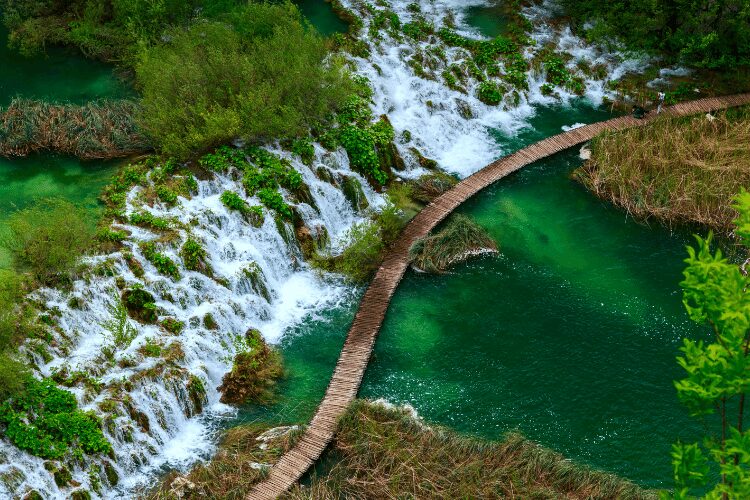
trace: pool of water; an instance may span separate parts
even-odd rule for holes
[[[696,439],[701,430],[679,403],[671,381],[681,375],[675,360],[683,337],[703,334],[703,330],[689,321],[681,303],[679,283],[689,235],[638,224],[598,200],[568,177],[580,162],[575,149],[537,163],[483,191],[460,208],[488,230],[501,247],[501,256],[483,258],[458,266],[452,273],[437,277],[408,272],[392,301],[359,396],[412,404],[425,419],[471,434],[492,439],[515,429],[573,459],[622,475],[649,487],[671,483],[669,448],[677,438]],[[277,405],[245,409],[240,420],[303,421],[311,416],[325,389],[357,305],[358,294],[345,304],[308,321],[286,336],[280,345],[289,373]],[[513,139],[497,138],[505,148],[512,150],[561,130],[561,126],[607,118],[608,113],[581,105],[571,109],[540,109],[532,127]]]
[[[299,8],[301,12],[320,33],[326,36],[336,33],[345,33],[348,29],[348,25],[339,18],[333,11],[330,3],[323,0],[294,0],[294,2]]]
[[[53,47],[48,49],[46,54],[31,58],[21,56],[7,47],[8,30],[0,25],[0,106],[5,106],[16,96],[59,102],[81,103],[100,98],[117,98],[134,95],[128,84],[116,76],[111,65],[86,59],[71,50]]]
[[[128,85],[115,76],[112,66],[86,59],[75,52],[59,48],[51,48],[46,55],[30,58],[22,57],[7,48],[7,29],[0,28],[0,106],[5,106],[16,96],[59,102],[81,103],[100,98],[120,98],[134,95]],[[26,206],[39,197],[62,197],[96,210],[97,198],[120,162],[82,161],[75,158],[57,155],[39,154],[21,158],[10,158],[0,157],[0,232],[4,231],[4,223],[10,213]],[[11,264],[7,250],[0,246],[0,269],[6,268]]]

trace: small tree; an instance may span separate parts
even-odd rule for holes
[[[693,493],[705,491],[706,498],[750,498],[750,433],[744,429],[746,397],[750,384],[750,296],[748,289],[750,278],[744,264],[738,265],[726,259],[720,250],[711,251],[712,234],[704,239],[697,236],[697,248],[688,247],[687,267],[684,272],[685,279],[681,284],[684,292],[683,301],[692,321],[710,326],[713,333],[712,342],[686,339],[681,349],[684,355],[676,359],[686,373],[686,377],[675,382],[679,399],[686,405],[693,416],[711,416],[710,422],[715,422],[716,432],[706,437],[703,443],[678,443],[673,445],[672,456],[676,485],[674,498],[690,498]],[[750,193],[743,190],[736,198],[734,207],[738,212],[735,233],[744,247],[750,250]],[[711,472],[718,469],[720,479]]]

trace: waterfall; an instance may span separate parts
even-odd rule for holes
[[[244,193],[243,186],[230,171],[198,181],[197,193],[172,207],[157,202],[151,207],[139,207],[142,188],[136,187],[128,194],[127,213],[140,209],[176,221],[176,238],[159,244],[180,269],[179,281],[162,275],[144,258],[138,242],[160,240],[161,234],[131,225],[115,225],[131,233],[124,244],[145,273],[138,277],[120,252],[86,258],[90,270],[74,281],[69,290],[42,288],[32,298],[45,305],[56,322],[47,357],[26,346],[45,377],[61,369],[82,370],[103,384],[102,392],[71,387],[81,407],[103,417],[105,435],[114,446],[114,457],[89,457],[73,469],[73,479],[97,497],[131,497],[169,467],[183,470],[214,452],[216,431],[222,421],[234,417],[235,409],[219,402],[218,385],[231,366],[236,336],[256,327],[268,342],[278,342],[286,330],[316,311],[348,299],[353,289],[338,277],[317,272],[304,262],[291,225],[276,221],[269,209],[260,228],[223,206],[219,196],[226,190]],[[483,103],[476,96],[477,81],[470,78],[465,92],[450,89],[440,81],[419,77],[406,61],[416,53],[440,44],[436,37],[423,43],[393,38],[385,32],[380,40],[369,39],[368,28],[373,16],[355,0],[342,0],[342,4],[363,16],[362,40],[370,46],[370,57],[352,57],[357,73],[367,77],[374,88],[373,110],[376,115],[387,114],[396,131],[396,144],[408,167],[398,175],[409,179],[424,173],[413,148],[439,162],[441,168],[465,177],[503,154],[491,133],[493,129],[511,137],[526,127],[537,106],[570,101],[576,96],[561,90],[556,97],[542,95],[543,73],[528,70],[529,90],[494,107]],[[320,245],[337,249],[347,229],[367,215],[354,209],[341,188],[341,179],[357,178],[372,210],[385,202],[358,173],[351,171],[345,151],[328,152],[316,144],[312,167],[272,145],[267,149],[289,160],[310,189],[312,200],[297,204],[295,209]],[[576,58],[603,66],[605,72],[597,79],[585,77],[585,98],[597,105],[608,92],[603,83],[643,64],[588,45],[565,29],[548,24],[549,3],[526,8],[524,12],[534,25],[530,36],[537,44],[524,50],[524,56],[531,60],[540,46],[552,42],[558,50],[573,55],[567,67],[576,72]],[[129,286],[139,282],[154,298],[161,318],[169,317],[185,324],[178,336],[159,327],[128,320],[136,335],[128,347],[108,356],[107,324],[119,300],[118,280]],[[4,439],[0,443],[0,498],[14,498],[34,489],[47,498],[67,498],[71,488],[57,488],[42,459],[26,454]],[[483,37],[464,21],[463,8],[489,3],[481,0],[418,0],[422,15],[438,27],[450,13],[459,34],[479,40]],[[178,251],[188,236],[202,243],[215,277],[185,269]],[[436,73],[468,57],[464,49],[441,46],[445,56]],[[404,23],[415,17],[405,2],[393,2],[392,8]],[[158,345],[162,356],[149,357],[143,347]],[[98,478],[88,472],[92,464],[98,465]],[[99,493],[93,492],[96,481],[103,483]],[[252,205],[260,204],[256,198],[246,199]],[[216,324],[208,327],[207,316]]]

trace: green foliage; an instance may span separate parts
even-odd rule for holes
[[[135,212],[130,215],[129,219],[132,224],[162,231],[169,230],[172,224],[170,220],[168,219],[156,216],[146,211],[141,211],[139,212]]]
[[[176,205],[178,199],[177,194],[174,190],[164,185],[156,186],[156,193],[160,200],[167,205],[172,206]]]
[[[111,446],[102,433],[99,419],[92,413],[79,410],[73,393],[57,388],[52,380],[48,379],[39,380],[28,377],[25,390],[4,403],[0,408],[0,422],[4,427],[4,435],[16,446],[34,455],[47,459],[59,459],[69,454],[81,458],[85,454],[110,453]]]
[[[268,188],[263,188],[258,191],[258,197],[264,205],[270,209],[274,210],[287,220],[291,220],[293,217],[293,212],[283,199],[282,195],[276,190]]]
[[[169,332],[175,335],[180,334],[184,329],[185,323],[174,318],[169,317],[161,320],[161,325]]]
[[[711,252],[712,235],[705,239],[696,236],[697,248],[689,247],[683,283],[683,302],[692,321],[710,326],[714,337],[712,342],[684,339],[683,355],[676,360],[685,372],[685,377],[675,382],[678,397],[694,416],[719,415],[716,431],[704,439],[703,443],[686,444],[678,443],[673,446],[672,456],[676,486],[675,498],[686,498],[709,487],[708,498],[747,498],[750,494],[750,431],[744,430],[745,419],[744,410],[746,395],[750,387],[750,360],[748,346],[750,342],[750,279],[741,266],[726,260],[721,251]],[[745,249],[750,249],[750,193],[742,190],[734,206],[739,215],[736,221],[738,238]],[[709,460],[715,463],[721,475],[721,481],[715,484],[709,470]]]
[[[249,206],[245,200],[241,198],[238,194],[232,191],[225,191],[221,194],[220,199],[221,201],[228,209],[237,211],[244,215],[249,212]]]
[[[240,150],[234,149],[225,145],[219,147],[212,153],[208,153],[199,159],[199,165],[214,172],[225,172],[231,166],[242,168],[246,162],[244,154]]]
[[[731,70],[741,67],[750,67],[750,4],[744,0],[730,0],[718,2],[702,0],[563,0],[562,5],[580,28],[585,24],[591,27],[584,32],[589,39],[608,41],[612,39],[621,40],[631,50],[665,54],[671,62],[679,62],[692,67]]]
[[[376,147],[378,143],[382,144],[382,140],[387,137],[387,130],[375,129],[374,126],[368,127],[362,127],[354,125],[344,125],[340,131],[339,138],[342,145],[346,150],[349,157],[352,168],[372,177],[375,181],[382,185],[386,184],[388,180],[388,174],[384,171],[381,168]],[[393,132],[391,127],[391,137]]]
[[[296,7],[290,1],[278,4],[262,3],[248,3],[223,17],[221,21],[204,21],[182,29],[173,29],[168,32],[169,42],[143,49],[135,69],[143,95],[142,123],[162,151],[179,158],[187,158],[193,151],[208,149],[238,137],[252,140],[305,135],[310,124],[324,120],[347,93],[350,86],[347,75],[332,63],[326,63],[327,52],[324,40],[304,24]]]
[[[114,302],[108,306],[111,318],[100,325],[107,331],[107,335],[112,341],[115,346],[120,349],[126,349],[137,336],[137,329],[129,323],[127,307],[116,295]],[[130,297],[131,301],[134,299]]]
[[[564,61],[557,55],[550,53],[543,58],[543,63],[547,73],[547,81],[552,85],[566,88],[575,93],[582,94],[586,90],[582,80],[575,77],[567,68]]]
[[[497,105],[501,103],[504,95],[504,90],[497,82],[487,81],[479,83],[478,90],[478,98],[483,102],[490,105]]]
[[[243,183],[247,190],[249,195],[253,195],[258,189],[265,188],[275,188],[281,186],[291,191],[299,189],[302,185],[302,175],[294,169],[288,160],[280,158],[264,149],[255,147],[252,147],[247,150],[248,155],[256,168],[249,166],[245,167],[245,176]],[[298,145],[306,143],[302,141],[297,143],[298,147],[304,147]]]
[[[207,252],[199,242],[192,238],[188,238],[180,250],[180,256],[182,259],[186,269],[194,271],[204,272],[209,268],[206,262],[207,256]]]
[[[312,165],[315,153],[315,150],[313,145],[309,138],[304,138],[302,139],[297,139],[293,141],[291,147],[291,151],[295,154],[299,156],[306,165]]]
[[[429,35],[433,34],[435,30],[433,25],[423,19],[419,19],[402,25],[402,30],[405,35],[415,40],[422,41],[426,40]]]
[[[46,199],[38,201],[30,207],[17,211],[9,217],[7,234],[3,238],[4,246],[11,250],[15,267],[20,270],[28,270],[39,282],[48,284],[68,273],[84,252],[93,243],[94,231],[84,210],[63,199]]]
[[[176,280],[180,279],[179,269],[172,259],[166,255],[156,250],[156,244],[151,241],[140,243],[141,251],[146,259],[154,265],[159,273],[169,276]]]
[[[155,323],[157,319],[156,305],[154,297],[139,284],[135,284],[132,288],[123,291],[122,297],[122,301],[131,317],[145,323]]]
[[[278,352],[267,345],[257,329],[249,329],[244,336],[237,336],[233,342],[235,353],[232,370],[223,377],[222,384],[218,389],[222,393],[221,402],[235,404],[245,404],[250,402],[261,403],[271,401],[276,382],[283,374],[283,368],[281,358]]]
[[[0,4],[0,9],[4,14],[4,21],[10,30],[9,44],[25,55],[30,56],[44,51],[45,46],[60,43],[77,46],[85,55],[115,62],[131,61],[138,46],[156,43],[167,26],[184,22],[192,15],[199,2],[192,0],[89,0],[85,2],[38,2],[27,0],[2,0]]]

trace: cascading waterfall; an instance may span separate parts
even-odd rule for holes
[[[198,193],[170,208],[158,202],[149,208],[141,206],[138,186],[128,194],[127,211],[142,210],[176,220],[178,238],[165,243],[165,253],[178,264],[181,277],[176,281],[157,272],[143,255],[138,242],[159,240],[160,234],[135,226],[122,226],[131,233],[125,244],[146,273],[139,279],[119,252],[87,259],[90,267],[104,272],[90,272],[74,282],[70,290],[42,289],[33,295],[55,317],[54,339],[46,357],[28,344],[28,353],[36,359],[42,375],[49,376],[58,370],[82,371],[103,384],[100,392],[82,387],[71,388],[82,407],[103,417],[105,434],[115,449],[112,457],[84,459],[73,471],[73,479],[96,497],[95,483],[101,481],[101,497],[131,496],[167,468],[185,469],[214,450],[214,431],[222,420],[234,416],[234,409],[219,402],[217,387],[231,366],[237,336],[257,327],[269,343],[277,342],[288,328],[318,310],[351,298],[352,288],[335,276],[322,276],[304,262],[291,225],[277,222],[268,210],[262,226],[257,228],[222,204],[219,196],[226,190],[244,193],[242,185],[229,171],[198,182]],[[511,136],[527,126],[536,105],[569,102],[576,96],[560,88],[556,97],[542,95],[543,71],[528,70],[529,90],[494,107],[476,98],[477,80],[470,79],[465,92],[449,89],[442,81],[419,77],[407,62],[416,52],[441,43],[436,37],[422,42],[395,39],[385,32],[380,40],[370,40],[367,28],[373,16],[355,0],[342,0],[342,4],[361,15],[365,24],[360,37],[371,46],[369,58],[353,58],[358,73],[367,77],[374,88],[374,114],[387,114],[396,131],[396,144],[408,167],[398,175],[409,178],[425,173],[413,148],[438,161],[442,169],[466,176],[501,155],[490,128]],[[345,151],[327,152],[317,144],[312,168],[276,147],[269,150],[290,160],[310,190],[313,203],[299,203],[295,208],[319,246],[337,248],[348,228],[365,217],[343,193],[341,179],[356,178],[368,205],[377,209],[384,201],[359,174],[351,170]],[[585,97],[596,106],[607,93],[603,82],[642,67],[644,63],[588,46],[564,28],[551,27],[547,22],[550,4],[525,9],[524,13],[535,25],[530,35],[537,44],[525,50],[524,57],[532,59],[538,46],[553,43],[558,51],[573,54],[567,69],[577,71],[577,58],[605,68],[600,78],[585,77]],[[159,325],[146,325],[127,320],[137,333],[129,346],[108,357],[106,350],[111,343],[106,325],[120,301],[118,279],[129,285],[139,283],[155,298],[160,317],[171,317],[185,324],[180,335],[167,334]],[[47,498],[65,498],[72,489],[57,487],[42,459],[29,455],[3,439],[0,443],[0,498],[19,497],[33,489]],[[439,27],[447,15],[452,16],[458,34],[481,39],[479,32],[464,23],[463,8],[490,3],[482,0],[418,0],[421,16]],[[190,236],[203,244],[216,279],[185,269],[176,249]],[[446,59],[437,63],[436,73],[467,58],[465,49],[443,46]],[[417,15],[404,2],[393,2],[392,8],[404,23]],[[151,357],[143,352],[157,344],[162,356]],[[207,328],[207,314],[216,324]],[[89,474],[93,463],[100,473]]]

